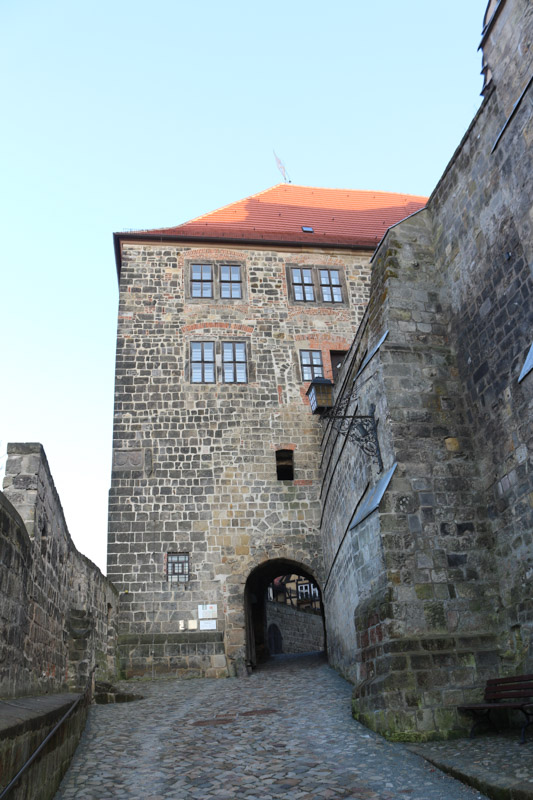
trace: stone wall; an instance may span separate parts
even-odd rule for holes
[[[1,635],[0,644],[0,698],[63,691],[69,688],[84,688],[94,666],[98,678],[104,679],[115,675],[117,592],[95,565],[77,551],[70,537],[42,446],[38,444],[9,444],[3,495],[0,492],[0,600]]]
[[[347,408],[362,415],[375,410],[384,469],[380,474],[376,460],[329,425],[323,441],[322,529],[325,558],[324,596],[330,661],[355,683],[354,712],[358,719],[391,738],[420,739],[456,735],[470,723],[456,712],[458,704],[480,699],[485,680],[501,673],[531,671],[532,605],[530,588],[533,565],[532,528],[533,372],[518,384],[518,376],[532,343],[531,208],[531,89],[500,136],[517,96],[523,65],[512,64],[511,58],[530,60],[531,6],[508,0],[483,45],[493,76],[493,86],[426,208],[390,230],[374,256],[369,306],[344,369],[339,395],[352,398]],[[356,525],[350,524],[381,476],[395,465],[394,475],[378,507]],[[494,54],[504,54],[506,66],[490,62]],[[387,333],[385,340],[365,366],[365,358]]]
[[[479,482],[453,354],[446,339],[445,287],[434,271],[434,258],[427,212],[422,212],[390,231],[374,262],[369,310],[344,372],[346,392],[353,391],[350,411],[365,415],[375,409],[383,466],[330,425],[324,441],[324,513],[323,517],[327,578],[324,590],[330,661],[356,684],[354,711],[360,720],[392,738],[428,738],[464,728],[455,708],[495,667],[494,619],[497,608],[497,582],[486,514],[479,499]],[[350,524],[368,493],[395,464],[395,471],[379,508],[354,526]],[[367,365],[361,364],[386,333],[386,337]]]
[[[533,125],[533,84],[526,89],[533,70],[533,7],[525,0],[506,1],[487,34],[482,48],[493,76],[490,94],[433,195],[430,204],[437,268],[445,273],[449,290],[449,313],[448,336],[457,356],[457,364],[483,490],[482,501],[488,512],[500,584],[502,668],[509,671],[533,671],[533,600],[531,590],[533,575],[533,423],[533,372],[518,383],[518,378],[533,340],[533,218],[531,189]]]
[[[321,350],[326,377],[332,376],[331,351],[347,351],[367,299],[369,253],[301,252],[126,242],[122,247],[116,377],[113,474],[110,501],[108,574],[120,591],[121,661],[124,670],[184,670],[185,632],[189,632],[195,660],[201,635],[200,605],[217,606],[211,623],[222,636],[230,663],[245,660],[245,583],[251,572],[263,563],[279,558],[301,565],[319,584],[321,576],[319,451],[320,433],[309,411],[299,359],[299,350]],[[287,279],[289,265],[340,269],[345,281],[343,304],[292,302]],[[243,297],[237,300],[191,298],[189,279],[192,263],[210,263],[215,273],[223,263],[239,264],[243,274]],[[220,348],[224,342],[245,342],[248,359],[248,382],[241,385],[221,381]],[[191,384],[190,343],[212,341],[217,349],[217,383]],[[167,556],[173,552],[189,556],[189,580],[173,584],[167,580]],[[277,480],[275,453],[280,449],[294,452],[294,480]],[[155,635],[164,650],[164,657],[145,659]],[[216,653],[217,666],[204,662],[204,674],[225,675]]]
[[[9,704],[0,702],[0,791],[6,787],[72,706],[79,696],[74,694],[61,694],[11,700]],[[67,769],[85,725],[88,706],[82,699],[68,718],[53,736],[39,755],[21,777],[9,794],[10,800],[52,800]]]
[[[267,631],[271,625],[275,625],[280,633],[282,648],[279,652],[286,654],[293,654],[322,651],[324,650],[324,625],[322,615],[316,613],[303,611],[283,603],[267,601],[266,608]]]

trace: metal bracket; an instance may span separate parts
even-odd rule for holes
[[[342,398],[338,404],[321,415],[321,419],[326,422],[330,422],[333,428],[351,441],[358,445],[366,454],[376,459],[379,473],[384,469],[377,435],[377,425],[374,415],[375,406],[371,407],[370,415],[345,414],[354,398],[350,395]]]

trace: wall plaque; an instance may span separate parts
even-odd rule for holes
[[[143,450],[115,450],[113,456],[113,466],[115,470],[143,470]]]
[[[201,620],[212,619],[216,619],[217,615],[217,604],[206,604],[202,605],[198,605],[198,619]]]

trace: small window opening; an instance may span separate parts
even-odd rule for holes
[[[336,382],[345,357],[348,351],[330,351],[330,355],[333,381]]]
[[[276,462],[277,480],[294,480],[294,474],[293,451],[289,450],[276,450]]]
[[[310,233],[314,233],[314,231],[313,227],[309,226],[302,226],[302,231],[305,232]]]

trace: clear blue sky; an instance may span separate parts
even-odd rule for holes
[[[281,182],[272,153],[274,147],[296,184],[430,194],[479,105],[481,59],[477,50],[486,0],[334,2],[272,0],[264,4],[238,1],[190,3],[166,0],[77,3],[70,0],[3,0],[0,6],[0,78],[3,113],[0,156],[2,251],[2,345],[0,407],[0,465],[8,441],[39,441],[44,445],[73,539],[80,550],[105,570],[107,496],[110,474],[117,286],[111,233],[117,230],[171,226]]]

